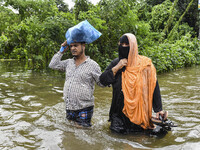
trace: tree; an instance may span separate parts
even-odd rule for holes
[[[58,11],[69,12],[69,10],[68,6],[69,8],[68,4],[64,3],[63,0],[55,0],[55,4],[56,2],[57,8],[60,10]]]
[[[190,12],[194,2],[191,0],[189,5],[180,9],[184,12],[179,11],[177,1],[166,0],[161,3],[161,0],[158,0],[159,4],[155,5],[147,5],[146,0],[102,0],[96,5],[91,4],[88,0],[73,0],[76,2],[74,10],[67,11],[65,6],[62,0],[4,0],[5,3],[1,3],[3,0],[0,0],[0,54],[0,58],[9,58],[26,60],[31,59],[34,65],[33,66],[34,69],[41,69],[45,67],[53,56],[59,49],[61,44],[65,39],[65,34],[67,29],[86,19],[98,30],[102,33],[102,36],[96,41],[88,45],[86,53],[99,63],[103,70],[109,64],[112,59],[117,57],[117,44],[120,37],[125,33],[132,33],[136,35],[139,48],[139,53],[152,58],[153,62],[159,71],[168,70],[196,63],[200,65],[199,54],[200,52],[199,41],[190,35],[195,31],[188,24],[187,20],[184,20],[185,16]],[[10,6],[19,11],[19,13],[15,13],[2,6]],[[168,32],[169,34],[172,38],[167,38]],[[69,57],[69,55],[65,55],[65,57]],[[151,2],[156,2],[155,0]]]
[[[191,3],[190,7],[185,14],[182,19],[182,22],[187,22],[189,26],[194,28],[194,29],[197,34],[194,36],[198,36],[200,21],[198,17],[199,15],[199,11],[197,5],[198,7],[198,0],[194,0],[192,3],[192,0],[179,0],[178,3],[177,8],[181,15],[182,14],[183,14],[187,8],[190,3]]]
[[[88,11],[90,6],[93,4],[87,0],[72,0],[75,2],[74,9],[75,10],[73,10],[75,14],[75,17],[78,21],[78,16],[81,11]]]
[[[5,2],[4,6],[10,6],[17,10],[18,10],[21,20],[25,19],[26,18],[31,16],[36,15],[42,20],[47,16],[51,16],[55,15],[56,11],[56,5],[54,0],[21,0],[4,0]]]
[[[198,0],[194,0],[196,1],[193,1],[191,5],[189,10],[187,10],[187,13],[183,16],[182,21],[183,22],[189,23],[188,24],[189,26],[194,28],[195,32],[196,32],[196,35],[194,36],[198,36],[199,28],[200,21],[198,17],[198,12],[199,14],[198,10],[197,5],[198,7]],[[176,11],[178,11],[180,15],[179,16],[183,14],[185,11],[187,7],[191,1],[192,0],[178,0],[177,3],[176,7]],[[146,3],[152,6],[154,6],[162,3],[167,0],[146,0]],[[176,2],[176,0],[171,0],[171,2]]]
[[[1,17],[0,22],[0,35],[1,35],[2,31],[3,33],[6,28],[14,23],[19,22],[19,18],[17,14],[16,14],[11,10],[2,6],[0,6],[0,19]]]
[[[191,1],[188,5],[184,12],[179,19],[173,28],[170,32],[168,36],[168,38],[171,38],[174,32],[174,31],[178,29],[179,25],[183,18],[190,8],[193,3],[194,0],[191,0]]]
[[[165,0],[145,0],[147,4],[153,6],[163,3]]]

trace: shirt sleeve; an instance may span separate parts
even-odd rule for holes
[[[160,112],[158,111],[162,111],[162,104],[160,90],[159,85],[157,80],[156,82],[156,86],[154,90],[153,97],[153,109],[155,113]]]
[[[116,60],[113,60],[103,73],[101,74],[100,79],[101,84],[105,85],[103,86],[108,86],[113,83],[115,82],[115,77],[113,73],[112,69],[116,64]]]
[[[50,64],[49,65],[50,68],[53,69],[58,70],[65,71],[67,63],[67,60],[65,60],[61,61],[61,59],[63,55],[63,54],[59,52],[55,54],[51,60]]]
[[[95,62],[94,72],[93,70],[92,74],[93,72],[93,77],[95,81],[98,86],[104,87],[105,86],[101,84],[100,81],[100,77],[101,73],[102,73],[99,65]]]

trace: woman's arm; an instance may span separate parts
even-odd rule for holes
[[[115,76],[118,71],[122,68],[127,65],[127,59],[121,59],[120,62],[118,58],[116,58],[116,60],[115,58],[101,75],[100,78],[101,85],[102,83],[105,86],[107,86],[115,82]]]
[[[164,115],[164,111],[162,109],[162,103],[160,91],[159,85],[157,80],[156,82],[156,86],[154,90],[153,99],[153,109],[156,114],[156,118],[159,118],[159,115],[163,116]]]

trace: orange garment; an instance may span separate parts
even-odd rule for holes
[[[131,122],[140,126],[145,129],[152,128],[153,126],[152,122],[150,120],[152,116],[152,107],[153,95],[156,84],[156,70],[153,64],[152,63],[151,59],[141,55],[138,55],[138,49],[136,37],[132,34],[130,33],[126,33],[128,34],[124,34],[128,37],[130,47],[126,69],[122,74],[122,88],[124,96],[124,104],[123,113],[129,118]]]

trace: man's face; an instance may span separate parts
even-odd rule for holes
[[[78,43],[71,43],[70,45],[70,49],[73,57],[77,57],[81,56],[84,52],[85,47],[84,44]]]

